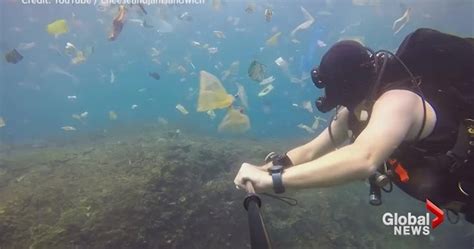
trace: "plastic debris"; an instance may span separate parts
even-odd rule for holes
[[[189,12],[185,12],[178,17],[181,20],[191,22],[193,19],[191,15],[190,16]]]
[[[177,104],[176,107],[176,109],[182,113],[184,115],[190,114],[189,113],[185,108],[183,105],[179,104]]]
[[[222,80],[226,80],[229,76],[236,76],[238,73],[240,66],[240,62],[238,61],[233,61],[229,67],[229,69],[222,72],[222,77],[221,75]]]
[[[71,59],[71,63],[74,64],[80,64],[84,62],[85,62],[86,58],[83,52],[81,51],[79,51],[77,52],[75,57]]]
[[[209,47],[208,50],[209,54],[214,54],[218,52],[218,48],[216,47]]]
[[[260,82],[265,78],[266,70],[266,66],[254,60],[250,65],[248,70],[248,74],[251,79],[255,81]]]
[[[70,100],[76,100],[77,98],[77,96],[73,95],[71,96],[67,96],[67,99]]]
[[[108,115],[110,120],[116,120],[118,119],[118,115],[113,111],[109,111]]]
[[[112,85],[115,81],[115,75],[113,71],[111,69],[110,72],[110,82]]]
[[[278,40],[279,36],[283,33],[279,32],[275,34],[266,41],[266,45],[270,46],[274,46],[278,45]]]
[[[315,21],[314,17],[309,14],[309,13],[304,7],[300,6],[301,11],[302,11],[305,18],[305,21],[299,25],[294,29],[293,29],[291,33],[291,37],[294,37],[297,31],[298,32],[300,30],[306,29],[310,27],[314,22]]]
[[[31,49],[35,47],[36,47],[36,43],[35,42],[31,42],[29,43],[20,43],[18,46],[18,50],[22,50],[23,51]]]
[[[304,130],[309,133],[312,134],[316,133],[315,132],[312,128],[307,126],[307,125],[302,124],[298,124],[297,127]]]
[[[22,60],[23,58],[23,56],[15,49],[13,49],[5,54],[5,58],[8,63],[16,64]]]
[[[313,109],[312,105],[310,101],[303,101],[301,106],[303,106],[301,107],[311,113],[313,113]]]
[[[4,121],[3,117],[0,116],[0,128],[1,128],[6,126],[5,119]]]
[[[67,42],[65,48],[65,53],[69,56],[74,56],[76,54],[77,50],[76,46],[73,44],[69,42]]]
[[[314,117],[315,119],[313,123],[311,128],[314,130],[317,130],[319,127],[321,123],[321,121],[324,122],[328,123],[327,122],[327,120],[317,116]]]
[[[132,110],[136,109],[138,106],[139,105],[133,104],[131,107]]]
[[[125,19],[126,10],[124,5],[120,5],[119,8],[118,12],[114,19],[113,18],[112,30],[109,35],[108,38],[109,41],[113,41],[117,39],[121,32],[122,31]]]
[[[401,31],[409,21],[410,19],[411,12],[411,8],[407,8],[402,16],[393,22],[392,29],[394,31],[394,35],[395,35]]]
[[[240,102],[245,109],[248,109],[248,98],[245,89],[241,84],[237,83],[236,83],[238,91],[237,90],[237,94],[236,94],[240,101]]]
[[[205,71],[200,71],[200,86],[197,111],[200,112],[204,112],[215,109],[227,108],[232,104],[234,100],[233,96],[228,94],[219,79],[213,75]]]
[[[249,3],[245,9],[245,13],[246,12],[250,14],[254,12],[255,12],[256,6],[256,4],[252,2],[253,3]]]
[[[327,45],[327,44],[320,40],[317,40],[317,45],[322,48],[322,47],[326,47]]]
[[[268,85],[258,93],[258,96],[261,97],[266,95],[271,92],[274,88],[272,84],[270,84]]]
[[[80,116],[82,119],[87,118],[88,114],[87,110],[86,112],[81,113]]]
[[[270,22],[272,18],[273,12],[271,8],[266,8],[268,9],[265,9],[264,13],[265,19],[267,22]]]
[[[250,121],[248,116],[244,114],[242,110],[240,109],[233,108],[229,108],[229,109],[226,115],[221,122],[218,127],[218,131],[222,133],[226,133],[239,134],[243,133],[249,130],[250,128]]]
[[[151,77],[156,80],[160,80],[160,74],[156,72],[150,72],[147,74]]]
[[[63,130],[66,131],[76,131],[76,128],[72,126],[64,126],[60,128]]]
[[[264,79],[259,83],[261,86],[266,85],[271,83],[275,80],[274,76],[269,76],[271,77],[268,77]]]
[[[148,89],[144,88],[140,88],[139,90],[138,88],[138,92],[144,92]]]
[[[288,62],[281,57],[278,58],[274,61],[278,66],[279,67],[284,71],[287,72],[289,68]]]
[[[207,110],[207,115],[209,116],[211,120],[215,119],[216,115],[214,111],[213,110],[209,110],[208,112]]]
[[[68,32],[68,27],[67,23],[65,19],[59,19],[47,25],[46,29],[49,34],[52,35],[57,36]]]
[[[222,39],[226,38],[225,34],[221,31],[213,31],[214,34],[217,38]]]

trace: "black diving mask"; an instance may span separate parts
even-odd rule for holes
[[[325,113],[333,109],[337,106],[336,100],[338,96],[333,96],[329,98],[327,96],[327,89],[325,89],[326,95],[320,97],[315,101],[315,105],[316,107],[320,112]],[[316,88],[321,89],[326,88],[327,84],[325,84],[325,82],[322,78],[318,67],[314,67],[311,71],[310,73],[311,77],[313,83]]]

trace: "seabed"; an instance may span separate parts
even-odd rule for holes
[[[208,248],[250,248],[249,242],[247,216],[242,204],[245,193],[234,188],[233,179],[242,162],[261,164],[262,160],[269,151],[284,151],[288,149],[288,141],[261,141],[253,139],[208,137],[185,131],[177,133],[176,129],[150,126],[141,128],[135,126],[118,128],[103,134],[77,134],[40,144],[14,145],[0,144],[0,249],[107,249]],[[368,187],[362,181],[336,188],[308,190],[287,194],[299,200],[298,206],[292,207],[274,199],[263,197],[263,208],[264,218],[275,248],[317,248],[322,249],[345,248],[446,248],[450,235],[441,233],[434,239],[428,236],[416,237],[393,237],[393,229],[383,225],[381,219],[383,212],[392,211],[397,204],[401,210],[411,211],[397,201],[393,201],[394,205],[372,207],[367,204]],[[455,225],[449,231],[462,231],[463,236],[469,233],[465,226]]]

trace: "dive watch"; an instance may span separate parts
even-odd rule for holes
[[[269,174],[272,176],[273,188],[273,189],[276,194],[280,194],[285,192],[285,187],[284,189],[282,178],[282,174],[284,170],[284,167],[281,165],[272,165],[268,170]]]

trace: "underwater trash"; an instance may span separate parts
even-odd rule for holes
[[[195,41],[191,41],[191,45],[195,47],[201,47],[201,44],[199,42]]]
[[[229,76],[236,76],[238,73],[240,65],[240,63],[239,61],[235,61],[231,63],[228,70],[223,71],[221,75],[222,80],[226,80]]]
[[[187,12],[185,12],[179,16],[178,19],[181,20],[191,22],[193,19],[191,15]]]
[[[319,128],[321,121],[324,122],[328,123],[327,122],[327,120],[322,118],[318,116],[313,117],[315,118],[314,124],[313,122],[311,129],[312,128],[313,130],[317,130]]]
[[[147,74],[151,77],[156,80],[160,80],[160,74],[156,72],[150,72]]]
[[[208,50],[209,54],[214,54],[218,52],[218,48],[216,47],[209,47]]]
[[[200,112],[204,112],[215,109],[220,109],[229,107],[233,103],[234,99],[233,95],[228,94],[222,84],[217,77],[205,71],[200,71],[200,86],[197,111]]]
[[[288,62],[281,57],[278,58],[274,61],[278,66],[279,67],[284,71],[287,72],[289,68]]]
[[[220,39],[224,39],[226,38],[225,34],[221,31],[213,31],[213,33],[216,37]]]
[[[72,126],[64,126],[60,128],[63,130],[66,131],[76,131],[76,128]]]
[[[268,85],[258,93],[258,96],[261,97],[266,95],[271,92],[274,88],[272,84],[270,84]]]
[[[291,33],[291,37],[294,37],[297,31],[309,28],[314,22],[314,17],[309,14],[309,13],[304,7],[300,6],[301,11],[302,11],[305,18],[305,21],[299,25],[294,29],[293,29]]]
[[[6,126],[5,119],[4,121],[3,117],[0,116],[0,128],[1,128]]]
[[[268,77],[264,79],[259,83],[261,86],[272,83],[275,79],[274,76],[269,76],[271,77]]]
[[[214,111],[215,110],[210,110],[206,112],[208,116],[209,116],[211,120],[215,119],[216,115]]]
[[[59,67],[59,66],[52,64],[53,65],[49,65],[48,69],[45,71],[44,75],[48,74],[53,73],[61,75],[68,77],[74,82],[79,82],[79,79],[75,76]]]
[[[313,113],[313,109],[312,105],[310,101],[303,101],[301,107],[311,113]]]
[[[113,71],[111,69],[110,72],[110,82],[112,85],[115,81],[115,75]]]
[[[88,112],[87,111],[82,113],[81,112],[80,117],[84,119],[85,118],[87,118],[88,114]]]
[[[271,8],[266,8],[268,9],[265,9],[264,13],[265,19],[267,22],[270,22],[272,18],[273,12]]]
[[[136,91],[140,92],[144,92],[148,89],[144,88],[141,88]]]
[[[291,39],[291,43],[292,42],[296,44],[300,44],[301,42],[299,40],[295,39]]]
[[[60,35],[68,32],[68,27],[67,23],[65,19],[59,19],[47,25],[46,29],[47,31],[50,35],[54,35],[56,37]]]
[[[163,126],[168,125],[169,121],[168,123],[168,120],[162,117],[158,117],[158,121],[157,119],[158,124],[163,125]]]
[[[136,109],[138,106],[139,105],[133,104],[131,107],[132,110]]]
[[[253,3],[249,3],[245,9],[245,12],[250,14],[254,12],[255,12],[256,6],[256,4],[252,2]]]
[[[344,29],[340,31],[340,34],[343,34],[350,29],[357,26],[360,26],[361,22],[360,21],[355,23],[350,24],[344,28],[342,28]]]
[[[77,96],[73,95],[71,96],[67,96],[67,99],[70,100],[76,100],[77,98]]]
[[[179,104],[177,104],[176,107],[176,109],[182,113],[184,115],[190,114],[189,113],[185,108],[183,105]]]
[[[298,124],[297,127],[304,130],[309,133],[312,134],[316,133],[315,132],[312,128],[307,126],[307,125],[302,124]]]
[[[5,54],[5,58],[8,63],[16,64],[22,60],[23,58],[23,56],[15,49],[13,49]]]
[[[328,45],[321,40],[317,40],[317,44],[320,48],[325,47]]]
[[[230,107],[226,115],[221,122],[218,127],[218,132],[225,133],[240,134],[245,132],[249,130],[250,128],[250,121],[248,116],[243,113],[243,110]]]
[[[118,115],[113,111],[109,111],[108,116],[110,120],[116,120],[118,119]]]
[[[72,118],[77,120],[81,121],[81,116],[78,114],[72,114]]]
[[[69,42],[67,42],[65,47],[65,51],[66,55],[70,56],[74,56],[72,55],[76,54],[77,50],[76,46],[73,44]]]
[[[150,56],[153,57],[157,57],[159,56],[161,52],[157,49],[153,47],[151,49]]]
[[[266,45],[269,46],[274,46],[278,45],[278,40],[279,36],[283,33],[279,32],[277,33],[272,36],[267,40],[266,41]]]
[[[18,50],[28,50],[33,48],[36,47],[36,43],[35,42],[25,43],[23,43],[23,42],[18,45]]]
[[[74,64],[80,64],[84,62],[85,62],[86,58],[84,55],[85,54],[81,51],[79,51],[77,52],[75,57],[71,59],[71,63]]]
[[[392,29],[394,31],[394,35],[395,35],[401,31],[409,21],[410,20],[411,8],[407,8],[402,16],[393,22]]]
[[[108,38],[109,41],[113,41],[117,39],[117,38],[120,34],[123,28],[124,23],[125,19],[126,10],[124,5],[120,5],[119,8],[118,12],[114,19],[113,20],[112,26],[112,30],[109,35]]]
[[[255,81],[260,82],[265,78],[266,70],[266,66],[254,60],[250,65],[248,70],[248,74],[251,79]]]
[[[245,89],[241,84],[237,83],[236,84],[238,90],[236,95],[239,99],[243,107],[248,110],[248,98]]]

